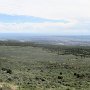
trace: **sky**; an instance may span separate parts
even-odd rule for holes
[[[38,35],[90,35],[90,0],[0,0],[0,33],[28,33]]]

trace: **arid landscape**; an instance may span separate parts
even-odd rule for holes
[[[4,41],[2,42],[0,42],[0,90],[89,90],[90,88],[90,47],[80,46],[64,46],[58,45],[60,46],[54,45],[42,44],[38,44],[30,42],[22,42]]]

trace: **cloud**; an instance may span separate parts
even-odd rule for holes
[[[16,15],[12,15],[0,14],[0,32],[4,32],[11,33],[9,32],[13,33],[11,32],[20,33],[28,33],[26,32],[30,33],[34,33],[41,34],[39,33],[45,34],[43,33],[49,34],[47,33],[52,34],[57,32],[61,32],[64,31],[65,33],[65,29],[67,29],[71,28],[77,24],[78,22],[78,21],[74,19],[70,19],[62,20],[64,19],[59,20],[55,19],[57,20],[53,19],[49,19],[41,18],[30,16],[18,15],[20,16]]]
[[[90,0],[0,0],[0,13],[3,13],[15,15],[24,15],[33,16],[52,19],[70,18],[85,17],[86,17],[90,18],[90,9],[89,11],[90,5]]]
[[[90,20],[88,19],[89,20],[85,19],[79,19],[79,22],[75,25],[74,25],[72,29],[74,29],[83,30],[81,31],[85,30],[89,32],[90,30]]]
[[[90,9],[89,11],[90,5],[90,0],[0,0],[0,32],[16,32],[20,33],[22,32],[42,34],[58,34],[62,35],[64,34],[68,35],[79,34],[86,34],[84,35],[90,34]]]
[[[71,20],[67,23],[57,22],[58,23],[54,22],[56,23],[52,22],[54,23],[50,22],[36,23],[25,23],[27,22],[23,23],[0,23],[0,33],[5,33],[3,32],[8,33],[28,33],[40,35],[42,34],[43,36],[43,34],[48,35],[80,35],[78,34],[83,35],[88,35],[90,32],[89,30],[85,28],[83,29],[82,30],[83,24],[84,23],[80,24],[82,23],[75,20]],[[80,27],[77,26],[78,24],[79,26]]]
[[[27,22],[36,23],[51,22],[55,23],[56,21],[56,23],[59,22],[68,23],[69,21],[70,20],[60,19],[57,20],[53,19],[49,19],[37,17],[32,16],[18,15],[12,15],[4,14],[0,14],[0,22],[11,23],[23,23]]]
[[[52,28],[57,28],[57,27],[65,29],[73,26],[72,25],[71,23],[61,23],[59,22],[55,23],[51,23],[45,22],[43,23],[0,23],[0,32],[44,32],[42,31],[49,33],[47,32],[51,32],[51,30],[50,28],[54,29]],[[50,30],[48,30],[49,28]],[[53,33],[53,30],[52,31]]]

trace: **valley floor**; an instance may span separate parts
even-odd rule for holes
[[[66,55],[58,55],[49,51],[45,50],[42,50],[44,49],[39,47],[25,46],[0,46],[0,90],[90,90],[90,58],[88,57],[82,58],[78,56],[75,56],[71,54]],[[8,87],[3,87],[6,85],[8,85]]]

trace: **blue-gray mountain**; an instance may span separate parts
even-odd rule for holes
[[[57,36],[51,35],[53,36],[49,36],[37,35],[39,36],[35,35],[22,33],[23,34],[18,33],[20,34],[14,33],[0,33],[0,40],[12,40],[27,41],[31,41],[41,43],[53,44],[60,45],[90,45],[90,36]]]

